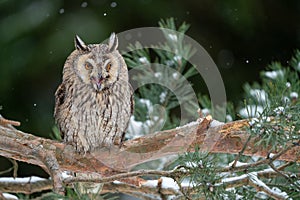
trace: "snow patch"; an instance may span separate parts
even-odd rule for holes
[[[229,122],[233,121],[233,119],[231,115],[226,115],[226,121]]]
[[[210,123],[210,127],[215,127],[220,126],[224,124],[224,122],[216,121],[218,120],[214,120]]]
[[[277,115],[284,114],[285,110],[285,108],[281,106],[280,106],[276,108],[275,107],[274,111]]]
[[[159,119],[159,117],[157,116],[153,116],[153,120],[156,121],[160,120]]]
[[[245,179],[246,177],[247,179],[247,174],[243,174],[243,175],[235,177],[224,178],[220,181],[223,183],[232,182]]]
[[[41,181],[45,181],[49,179],[41,178],[36,176],[32,176],[30,177],[20,178],[6,177],[2,177],[0,178],[0,182],[10,182],[25,183],[36,182]]]
[[[134,116],[131,116],[129,124],[128,129],[129,134],[133,136],[133,138],[135,138],[141,136],[143,135],[141,135],[143,128],[143,122],[137,121],[136,121]]]
[[[259,102],[266,102],[268,99],[267,93],[263,90],[257,89],[252,89],[249,91],[251,96],[255,97]]]
[[[201,159],[198,163],[194,162],[187,162],[185,163],[186,167],[192,168],[196,168],[197,167],[202,166],[202,162]]]
[[[167,92],[162,92],[159,97],[160,99],[160,103],[163,103],[165,101],[167,94]]]
[[[16,200],[20,199],[16,196],[8,193],[2,193],[2,194],[4,198],[4,199],[11,200]]]
[[[61,173],[62,178],[64,179],[69,178],[74,176],[70,175],[70,172],[66,171],[65,171]]]
[[[151,101],[147,99],[138,99],[137,101],[142,104],[144,104],[148,111],[148,116],[149,114],[150,119],[145,121],[137,121],[134,116],[131,116],[128,128],[127,130],[128,132],[127,136],[130,138],[134,138],[139,137],[149,132],[150,128],[154,126],[152,125],[158,124],[162,124],[166,121],[164,119],[160,119],[162,118],[157,114],[155,113],[156,109],[154,109],[154,106],[158,107],[159,106],[160,106],[159,104],[155,105],[153,105]],[[166,94],[161,94],[160,98],[161,98],[162,101]],[[158,108],[163,109],[165,108],[161,106],[161,107]]]
[[[248,163],[244,163],[244,162],[237,161],[235,166],[238,167],[248,165]],[[229,163],[230,168],[234,163],[236,161],[233,161]]]
[[[176,127],[175,129],[185,128],[188,127],[198,125],[198,122],[196,121],[192,121],[194,122],[191,122],[185,125],[180,127]]]
[[[269,153],[269,157],[272,158],[277,154],[271,153]]]
[[[146,182],[142,183],[142,185],[147,187],[156,188],[158,185],[158,180],[147,180]]]
[[[271,168],[269,168],[267,169],[261,170],[260,172],[264,174],[265,173],[271,173],[275,171]]]
[[[113,180],[113,184],[119,185],[117,184],[124,184],[120,181],[115,180],[114,182]]]
[[[202,114],[205,116],[209,115],[210,113],[210,109],[204,108],[205,109],[201,109]]]
[[[246,108],[242,108],[239,112],[240,115],[245,118],[254,117],[258,117],[263,111],[263,107],[258,105],[259,106],[253,105],[247,105],[247,107]]]
[[[174,79],[178,79],[178,75],[179,76],[177,72],[174,72],[172,75]]]
[[[271,79],[275,79],[279,77],[283,77],[284,74],[282,70],[278,70],[274,71],[269,71],[265,72],[265,76]]]
[[[249,121],[249,125],[252,126],[260,121],[259,120],[258,118],[253,118]]]
[[[198,185],[194,182],[193,182],[189,179],[185,179],[181,182],[181,186],[184,187],[192,188],[197,186]]]
[[[172,41],[177,42],[178,38],[177,39],[177,35],[173,34],[168,34],[168,36]]]
[[[154,75],[157,79],[158,78],[162,76],[162,73],[161,72],[158,72],[154,73]]]
[[[139,62],[141,62],[143,64],[148,64],[149,62],[147,58],[145,57],[141,57],[139,58]]]
[[[181,61],[182,57],[178,55],[174,56],[173,58],[176,62]]]
[[[179,186],[178,185],[175,181],[174,179],[167,177],[162,177],[160,178],[161,180],[161,187],[165,189],[170,189],[179,190]],[[144,186],[153,188],[157,188],[158,186],[158,180],[148,180],[142,184]]]
[[[290,96],[292,99],[297,99],[298,97],[298,93],[296,92],[292,92],[291,91]]]
[[[153,110],[153,106],[150,100],[148,99],[139,99],[139,102],[145,105],[146,105],[146,106],[148,110],[148,111],[152,111]]]
[[[263,188],[265,189],[263,190],[268,190],[272,193],[276,193],[277,196],[280,196],[284,198],[284,199],[288,198],[288,196],[286,192],[282,192],[277,190],[278,191],[269,188],[264,182],[258,179],[257,174],[256,172],[252,172],[248,174],[249,179],[255,184],[260,187]]]
[[[179,190],[179,187],[175,180],[173,178],[165,177],[161,177],[162,183],[162,188],[170,188],[175,190]]]
[[[173,66],[175,62],[172,60],[166,60],[165,63],[167,66]]]
[[[284,95],[283,100],[284,105],[285,103],[289,103],[290,101],[290,100],[286,95],[285,97]]]

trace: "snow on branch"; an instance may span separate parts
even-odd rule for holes
[[[4,177],[0,177],[0,191],[10,192],[17,193],[32,194],[30,193],[40,192],[46,190],[51,190],[53,189],[52,182],[51,180],[34,176],[30,177],[22,178]]]

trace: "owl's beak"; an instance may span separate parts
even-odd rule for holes
[[[97,92],[101,91],[103,88],[102,87],[102,83],[104,79],[102,76],[98,76],[97,78],[93,77],[92,80],[94,87]]]
[[[102,85],[100,81],[97,81],[96,84],[96,90],[99,91],[101,90],[101,87]]]

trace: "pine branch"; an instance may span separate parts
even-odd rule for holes
[[[288,196],[287,195],[283,193],[279,193],[275,191],[268,187],[265,183],[258,179],[258,178],[255,173],[250,173],[248,177],[249,185],[250,185],[257,189],[257,191],[262,191],[269,195],[271,197],[275,199],[276,200],[283,200],[288,198]]]
[[[164,171],[154,170],[141,170],[133,172],[123,173],[119,175],[115,175],[102,179],[85,179],[80,180],[75,178],[73,179],[66,179],[66,182],[75,181],[87,181],[101,183],[106,183],[103,188],[101,192],[103,194],[109,192],[120,192],[128,194],[134,194],[142,193],[138,195],[140,197],[146,195],[158,195],[158,189],[161,194],[168,195],[182,195],[179,190],[171,186],[167,188],[162,187],[162,183],[158,184],[159,182],[163,182],[165,180],[160,178],[156,180],[145,180],[140,178],[134,179],[124,179],[126,178],[136,176],[145,176],[154,175],[166,177],[169,176],[179,175],[177,170]],[[8,178],[4,178],[5,180],[0,179],[0,191],[29,194],[36,192],[39,192],[45,190],[52,190],[52,184],[50,180],[46,179],[35,181],[30,181],[33,177],[28,180],[25,184],[24,181],[19,181],[16,178],[15,182],[11,181],[4,181]],[[227,189],[241,186],[249,184],[249,175],[240,175],[240,176],[222,179],[220,183],[216,183],[215,187],[220,187],[223,183]],[[254,172],[260,178],[268,178],[277,176],[279,174],[277,172],[271,169]],[[182,190],[192,189],[193,185],[181,185]],[[287,175],[292,175],[286,171]],[[186,173],[181,171],[180,173]]]

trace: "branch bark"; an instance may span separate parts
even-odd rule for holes
[[[129,170],[138,164],[157,159],[169,155],[174,155],[188,151],[193,151],[196,146],[200,147],[200,151],[208,151],[214,153],[223,153],[238,154],[242,149],[249,136],[245,129],[248,125],[247,120],[242,120],[228,123],[217,126],[210,126],[202,120],[202,122],[193,122],[184,126],[169,130],[158,132],[134,139],[126,141],[121,149],[117,147],[112,147],[111,149],[105,148],[100,149],[92,153],[87,153],[83,155],[76,153],[72,147],[60,142],[39,137],[18,130],[0,126],[0,155],[9,158],[25,162],[39,166],[49,173],[49,167],[43,158],[52,155],[56,158],[58,166],[62,171],[85,172],[97,172],[105,175],[110,175]],[[255,141],[259,138],[252,138],[242,155],[267,157],[270,152],[265,148],[255,146]],[[287,151],[277,159],[279,160],[299,162],[299,146],[295,146]],[[200,132],[197,130],[204,129]]]
[[[259,138],[254,136],[249,142],[249,134],[246,130],[248,124],[247,120],[243,120],[222,124],[215,121],[208,117],[174,129],[158,132],[134,139],[126,141],[122,147],[102,148],[92,153],[80,154],[76,153],[72,147],[60,142],[39,137],[17,130],[6,125],[0,124],[0,155],[9,158],[40,166],[52,177],[53,183],[53,187],[56,192],[62,193],[63,183],[61,172],[66,171],[87,173],[90,172],[97,172],[103,177],[107,177],[128,171],[137,165],[148,161],[158,159],[165,156],[183,153],[189,151],[194,151],[196,145],[202,151],[207,151],[213,153],[224,153],[237,154],[241,152],[245,155],[264,157],[268,157],[270,152],[268,148],[264,148],[254,145]],[[299,162],[299,157],[300,147],[295,145],[288,149],[278,149],[278,152],[285,151],[277,159],[286,161]],[[244,146],[247,141],[247,147]],[[7,121],[15,123],[14,121]]]

